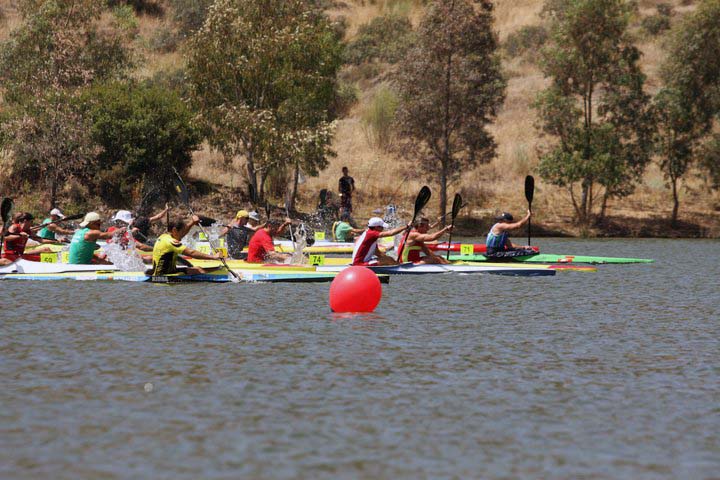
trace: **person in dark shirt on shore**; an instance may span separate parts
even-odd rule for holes
[[[341,199],[341,213],[347,213],[348,215],[352,213],[352,195],[355,190],[355,183],[353,178],[349,174],[348,167],[343,167],[342,170],[343,175],[338,182],[338,189]]]

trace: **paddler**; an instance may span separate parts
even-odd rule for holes
[[[69,251],[69,264],[83,264],[100,263],[107,264],[106,258],[105,254],[96,253],[97,244],[97,240],[109,240],[116,234],[123,234],[127,228],[122,227],[112,232],[104,232],[100,230],[102,220],[99,214],[95,212],[88,212],[80,224],[80,229],[75,232],[72,238]]]
[[[415,226],[408,235],[406,244],[400,243],[398,250],[402,252],[402,258],[398,260],[404,262],[412,262],[418,264],[448,264],[450,262],[444,258],[435,254],[426,246],[425,242],[433,242],[452,230],[452,226],[449,225],[438,231],[432,234],[427,233],[430,229],[430,222],[428,218],[423,217],[416,221]]]
[[[177,266],[179,256],[182,255],[197,259],[208,260],[220,260],[221,256],[217,254],[205,254],[185,246],[181,242],[182,238],[190,231],[193,226],[200,223],[200,218],[194,214],[189,222],[179,219],[171,223],[168,232],[160,236],[155,243],[153,250],[153,262],[152,275],[155,276],[179,273],[191,275],[205,273],[205,270],[199,267],[192,267],[182,268]]]
[[[519,221],[515,222],[511,214],[506,212],[496,218],[496,222],[491,228],[486,240],[486,251],[485,256],[489,258],[497,258],[499,259],[513,257],[531,255],[537,253],[529,246],[516,246],[508,239],[508,232],[522,226],[528,222],[532,216],[532,212],[528,210],[527,215]]]
[[[29,212],[20,212],[15,215],[12,221],[12,225],[8,229],[3,240],[2,257],[3,260],[0,265],[6,265],[20,259],[24,253],[28,240],[33,240],[42,243],[48,244],[55,243],[54,241],[41,238],[35,234],[32,228],[32,222],[34,218]],[[43,247],[38,249],[34,249],[33,253],[40,253],[53,252],[49,247]]]
[[[341,215],[340,221],[333,223],[333,240],[339,242],[351,242],[355,236],[363,233],[364,229],[356,229],[350,224],[351,216],[346,212]]]
[[[238,211],[234,219],[219,232],[219,237],[226,236],[227,248],[229,257],[236,260],[245,259],[247,254],[242,251],[248,244],[250,239],[256,231],[249,223],[250,213],[245,209]]]
[[[377,244],[379,238],[386,237],[391,237],[404,231],[410,227],[410,225],[404,225],[391,230],[384,230],[390,227],[382,218],[376,217],[371,217],[368,222],[368,227],[356,242],[352,258],[353,258],[352,265],[368,266],[371,265],[396,265],[397,263],[393,258],[380,251]]]
[[[135,225],[136,220],[130,211],[124,210],[118,210],[111,220],[115,225],[111,227],[106,231],[109,233],[113,233],[117,232],[119,228],[125,228],[125,232],[120,237],[119,243],[123,249],[127,248],[129,244],[131,236],[135,244],[135,248],[141,251],[150,252],[154,249],[141,240],[147,241],[147,236],[143,234],[141,235],[135,235],[140,230]],[[111,239],[107,243],[111,243],[115,240]],[[138,239],[138,236],[142,237],[142,240]]]
[[[54,208],[49,212],[49,217],[44,219],[41,226],[42,227],[38,233],[38,236],[47,240],[58,241],[56,234],[57,235],[73,235],[73,230],[66,229],[54,222],[58,222],[65,218],[64,214],[58,208]]]
[[[275,251],[275,247],[273,241],[273,237],[281,234],[287,226],[291,225],[291,221],[287,218],[284,223],[279,220],[273,219],[267,221],[264,227],[259,229],[252,237],[249,243],[247,261],[249,263],[285,263],[291,256],[288,254]]]

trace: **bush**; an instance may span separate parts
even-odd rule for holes
[[[139,24],[133,8],[128,5],[119,5],[111,10],[119,29],[130,33],[134,35],[139,31]]]
[[[136,13],[142,13],[155,16],[160,16],[164,13],[163,9],[158,0],[108,0],[108,6],[115,7],[127,5],[133,8]]]
[[[359,65],[365,62],[376,61],[395,63],[403,57],[412,43],[413,35],[412,26],[408,18],[392,15],[373,18],[371,22],[360,27],[355,39],[349,43],[345,51],[345,61],[350,64]]]
[[[208,10],[214,0],[172,0],[171,4],[174,11],[173,17],[180,29],[182,36],[189,36],[201,28],[207,16]]]
[[[102,149],[95,159],[92,168],[99,173],[96,179],[96,189],[109,205],[117,207],[128,204],[127,199],[137,192],[138,185],[146,179],[152,182],[152,186],[171,193],[173,176],[171,166],[183,172],[192,162],[191,152],[196,149],[201,140],[199,131],[192,122],[193,114],[175,92],[159,87],[129,83],[113,82],[97,86],[87,92],[84,98],[92,124],[91,133],[93,139]],[[147,188],[151,185],[140,185]]]
[[[394,136],[393,126],[395,122],[395,117],[399,101],[397,93],[385,85],[381,85],[370,102],[363,111],[361,117],[361,121],[367,137],[370,143],[379,149],[386,150],[390,147]]]
[[[670,18],[667,16],[656,14],[658,15],[654,15],[648,16],[642,19],[641,24],[641,28],[648,34],[652,36],[656,36],[666,30],[670,29]]]
[[[548,39],[548,33],[544,26],[538,25],[535,26],[526,26],[513,33],[508,36],[504,43],[504,48],[507,54],[511,57],[516,57],[530,52],[536,55]]]
[[[673,15],[673,9],[672,5],[664,3],[659,3],[656,7],[657,12],[659,16],[669,17]]]
[[[149,45],[152,50],[161,53],[170,53],[176,50],[179,42],[178,35],[172,30],[168,28],[159,28],[155,33],[150,40]]]
[[[352,107],[357,103],[359,95],[359,89],[355,84],[346,82],[340,81],[338,85],[336,100],[331,113],[334,118],[341,118],[347,115]]]

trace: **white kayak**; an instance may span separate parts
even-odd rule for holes
[[[492,264],[494,265],[482,264],[475,265],[467,264],[459,264],[439,265],[404,263],[399,265],[383,266],[373,266],[367,267],[379,274],[434,274],[449,273],[472,274],[495,274],[517,276],[551,276],[556,274],[556,270],[552,269],[549,265],[537,265],[533,266],[520,264],[518,267],[517,264]],[[339,272],[351,265],[325,265],[323,266],[317,266],[316,271],[321,272]]]
[[[21,259],[9,265],[0,267],[0,275],[7,274],[45,274],[66,273],[108,271],[119,271],[118,267],[114,265],[100,265],[94,264],[84,265],[80,265],[60,263],[55,263],[37,262]]]

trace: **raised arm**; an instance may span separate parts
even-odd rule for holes
[[[170,207],[166,204],[165,208],[162,211],[155,215],[150,217],[148,219],[150,223],[154,223],[163,219],[166,214],[170,209]]]
[[[512,230],[518,228],[522,226],[529,221],[532,215],[531,211],[528,210],[527,214],[524,218],[517,222],[508,224],[501,223],[497,225],[497,229],[501,231],[505,231]]]
[[[389,237],[394,236],[406,230],[407,229],[412,228],[410,224],[406,225],[402,225],[391,230],[380,232],[379,237]]]
[[[432,234],[423,234],[417,233],[414,237],[414,241],[425,242],[432,242],[438,239],[447,232],[449,232],[452,228],[452,226],[447,226],[442,229]]]

